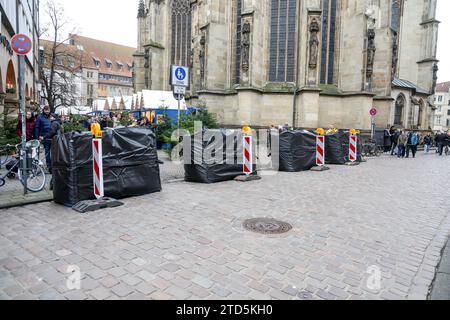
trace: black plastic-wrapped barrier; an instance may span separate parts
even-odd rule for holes
[[[185,155],[191,154],[190,160],[185,156],[185,181],[210,184],[232,180],[239,176],[243,175],[243,135],[241,131],[225,130],[207,130],[190,137],[188,136],[184,137],[184,145],[183,147]],[[253,169],[256,174],[256,158],[254,155],[253,159],[254,163]],[[253,150],[255,150],[255,141],[253,144]]]
[[[103,132],[103,163],[105,196],[119,199],[162,191],[156,144],[156,137],[151,130],[143,128],[122,128],[117,130],[109,129]],[[95,199],[93,189],[93,172],[92,137],[91,133],[79,133],[73,132],[55,137],[52,146],[53,180],[54,186],[54,202],[71,207],[81,201]]]
[[[349,162],[349,149],[350,133],[348,131],[332,134],[326,135],[326,163],[336,165],[343,165]],[[360,162],[362,161],[362,150],[361,137],[362,136],[358,135],[358,142],[357,161]]]
[[[279,170],[286,172],[297,172],[309,170],[316,165],[316,137],[314,134],[307,131],[293,131],[282,133],[279,138],[280,154]]]

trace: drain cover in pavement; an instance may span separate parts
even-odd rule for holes
[[[290,224],[272,219],[264,218],[259,218],[255,219],[251,219],[244,222],[244,228],[249,231],[262,234],[268,235],[272,235],[283,234],[288,232],[293,229]]]

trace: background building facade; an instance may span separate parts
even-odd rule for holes
[[[38,60],[39,56],[38,51],[39,45],[38,41],[39,17],[39,0],[21,0],[17,1],[7,0],[0,0],[0,113],[4,112],[4,107],[8,108],[8,112],[17,113],[19,105],[19,57],[12,50],[10,43],[11,39],[14,35],[19,33],[27,35],[33,42],[33,49],[25,58],[25,92],[28,108],[36,108],[39,101],[39,88],[38,81],[39,77],[38,66]]]
[[[56,64],[56,70],[55,75],[57,84],[63,88],[65,101],[59,101],[58,106],[73,107],[94,107],[94,101],[102,100],[106,101],[109,97],[132,96],[134,91],[132,74],[133,68],[133,54],[137,49],[71,34],[69,43],[58,45],[60,61]],[[44,59],[42,64],[44,69],[43,71],[48,74],[51,68],[50,62],[52,54],[53,42],[46,40],[41,40],[41,55]],[[45,100],[41,103],[45,105]]]
[[[356,127],[367,131],[371,126],[370,108],[378,107],[377,126],[384,127],[389,124],[424,130],[432,129],[434,117],[433,95],[437,77],[436,48],[439,22],[435,20],[436,0],[269,0],[257,1],[247,0],[211,1],[173,0],[140,0],[138,14],[138,49],[135,55],[135,89],[170,90],[170,64],[176,64],[192,67],[192,74],[188,102],[205,101],[211,111],[215,113],[223,125],[236,126],[246,122],[256,126],[288,123],[296,127],[310,128],[335,126],[345,128]]]
[[[444,82],[446,83],[441,83],[437,85],[436,92],[434,99],[436,108],[435,120],[434,131],[442,131],[444,132],[450,129],[450,82]]]

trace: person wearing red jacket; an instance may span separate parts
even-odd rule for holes
[[[36,120],[33,116],[31,112],[27,112],[26,117],[26,137],[27,141],[33,140],[35,138],[34,135],[35,128],[36,124]],[[21,117],[19,117],[19,121],[17,126],[16,133],[19,137],[22,137],[22,124]]]

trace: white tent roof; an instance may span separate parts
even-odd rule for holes
[[[58,107],[55,111],[56,114],[61,115],[85,115],[92,112],[92,108],[87,106],[71,106],[69,107]]]
[[[106,100],[102,100],[98,99],[100,100],[95,100],[93,104],[94,105],[94,109],[96,109],[98,111],[104,111],[105,103],[106,105]]]
[[[131,110],[133,98],[133,96],[123,96],[123,100],[125,105],[125,107],[127,110]]]
[[[165,107],[171,110],[178,110],[178,102],[173,95],[172,91],[164,91],[148,90],[144,90],[142,93],[144,97],[144,107],[150,109],[154,109],[161,108]],[[184,99],[180,102],[182,110],[186,110],[186,103]]]

